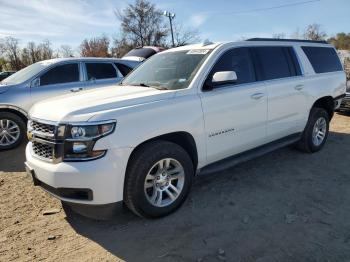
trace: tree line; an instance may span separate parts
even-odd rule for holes
[[[162,16],[162,12],[152,3],[147,0],[136,0],[133,4],[129,4],[124,10],[115,10],[115,15],[120,22],[120,30],[117,36],[110,38],[104,35],[83,40],[79,47],[75,51],[70,45],[62,45],[59,49],[54,49],[50,41],[46,39],[40,43],[30,42],[21,47],[19,39],[11,37],[0,39],[0,71],[5,70],[18,70],[33,63],[43,60],[60,57],[69,57],[77,55],[87,57],[121,57],[130,50],[136,47],[145,46],[161,46],[167,48],[171,47],[170,38],[170,29],[166,19]],[[319,24],[311,24],[304,28],[302,31],[298,30],[289,37],[294,38],[312,40],[326,40],[334,45],[337,49],[350,50],[350,33],[339,33],[327,39],[327,35]],[[200,41],[200,35],[198,31],[190,28],[185,27],[179,23],[174,23],[174,38],[176,47]],[[287,38],[284,33],[271,35],[275,38]]]

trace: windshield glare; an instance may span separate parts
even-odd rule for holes
[[[187,88],[201,65],[209,55],[210,51],[208,50],[202,50],[195,52],[197,50],[188,50],[182,51],[160,53],[155,55],[145,62],[122,81],[122,85],[138,85],[155,87],[161,89],[167,89],[171,90]]]
[[[26,81],[32,77],[37,74],[49,65],[49,63],[45,62],[38,62],[36,63],[31,65],[15,73],[2,81],[1,83],[6,84],[18,84],[22,83]]]

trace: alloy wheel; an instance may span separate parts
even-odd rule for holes
[[[0,146],[8,146],[13,144],[17,142],[20,136],[20,128],[17,123],[11,120],[7,119],[0,119]]]
[[[150,204],[157,207],[163,207],[167,206],[171,204],[178,198],[181,193],[184,186],[185,176],[184,168],[182,166],[178,161],[172,158],[166,158],[159,161],[151,167],[147,175],[144,182],[144,191],[147,199]]]
[[[317,146],[321,145],[324,140],[326,136],[327,128],[327,123],[325,118],[323,117],[321,117],[317,119],[313,128],[312,136],[312,140],[314,145]]]

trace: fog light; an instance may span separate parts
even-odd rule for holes
[[[74,142],[72,147],[72,151],[75,153],[83,153],[87,152],[88,147],[87,146],[85,143],[79,142]]]

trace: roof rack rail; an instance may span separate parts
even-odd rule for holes
[[[324,40],[310,40],[292,39],[286,39],[268,38],[253,38],[245,40],[248,41],[271,41],[288,42],[299,42],[312,43],[325,44],[329,44]]]

